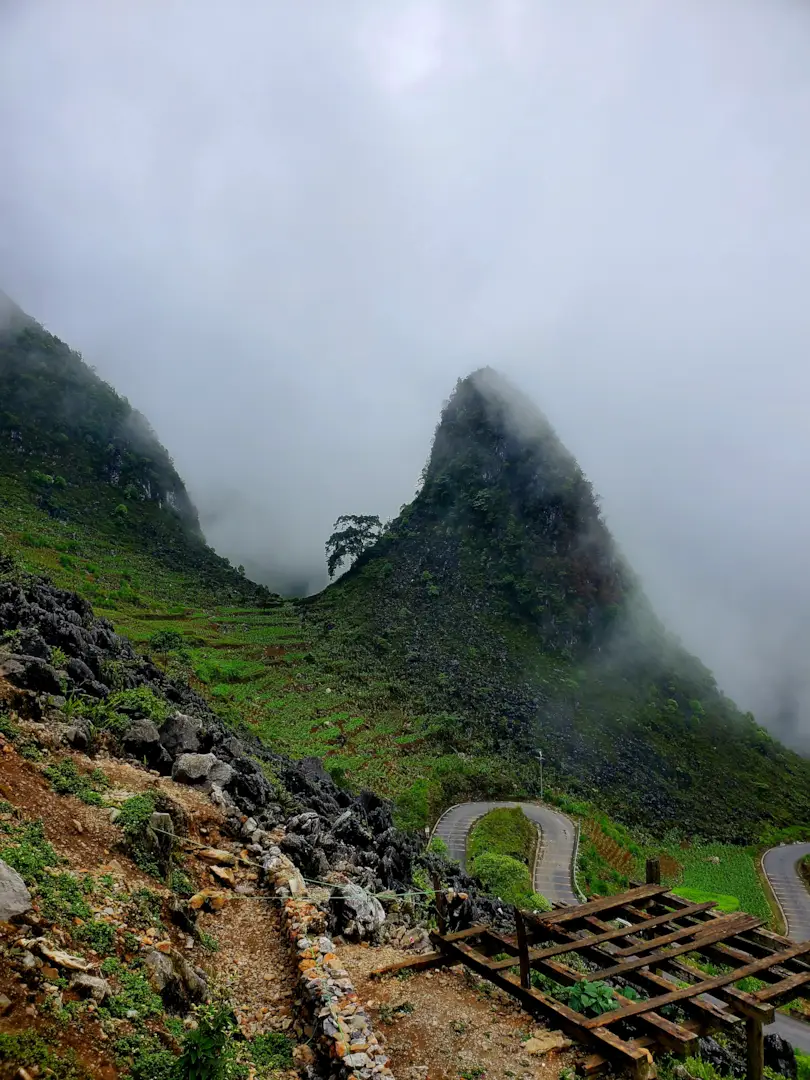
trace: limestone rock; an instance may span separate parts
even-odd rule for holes
[[[80,974],[73,977],[70,984],[71,988],[76,989],[82,997],[88,997],[100,1005],[112,992],[110,984],[103,978],[86,974]]]
[[[8,922],[13,918],[24,913],[30,909],[32,904],[30,893],[19,873],[0,859],[0,921]]]
[[[232,777],[232,770],[230,766],[216,757],[213,753],[203,754],[187,753],[182,755],[175,761],[172,771],[172,779],[179,782],[191,784],[202,784],[207,783],[225,786]]]

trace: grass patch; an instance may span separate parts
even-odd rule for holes
[[[532,860],[537,840],[537,830],[519,807],[496,809],[486,814],[475,823],[469,835],[467,849],[468,862],[472,865],[478,857],[484,854],[495,853],[516,859],[528,865]]]
[[[713,893],[701,889],[679,886],[672,891],[677,895],[694,903],[701,903],[713,900],[719,910],[726,912],[734,912],[740,909],[739,899],[735,896],[723,894]]]
[[[91,1080],[90,1074],[79,1065],[72,1050],[62,1052],[46,1039],[32,1031],[11,1034],[5,1033],[0,1034],[0,1063],[16,1066],[23,1062],[29,1070],[34,1068],[38,1070],[37,1075],[43,1074],[54,1080]]]
[[[72,759],[67,758],[47,767],[42,771],[53,788],[60,795],[74,795],[88,805],[102,806],[104,801],[101,793],[109,787],[109,782],[102,770],[96,769],[89,773],[80,772]]]

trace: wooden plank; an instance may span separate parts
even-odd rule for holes
[[[616,950],[614,955],[618,957],[636,955],[656,949],[683,939],[705,933],[705,923],[696,922],[693,925],[679,928],[659,937],[642,940],[636,944]],[[633,926],[634,932],[637,927]],[[719,920],[716,925],[720,925]]]
[[[591,947],[606,942],[624,938],[628,933],[628,927],[610,928],[603,932],[585,937],[581,937],[540,949],[530,949],[530,960],[543,959],[560,955],[587,947]],[[634,925],[632,930],[649,929],[668,923],[671,919],[671,914],[667,913]],[[691,905],[695,911],[704,911],[713,906],[714,902]],[[492,967],[511,967],[510,961],[499,961]]]
[[[712,1002],[699,999],[686,999],[681,1006],[695,1017],[700,1030],[704,1032],[721,1028],[728,1031],[738,1029],[741,1020],[735,1015]],[[632,981],[649,990],[669,992],[677,987],[671,980],[657,973],[642,969],[633,973]],[[586,921],[597,929],[607,925],[596,917],[591,917]],[[633,942],[630,928],[625,928],[626,941]],[[603,950],[596,948],[594,954],[602,954]],[[592,957],[600,962],[600,955]],[[610,955],[604,952],[605,958],[610,959]]]
[[[369,974],[369,978],[382,978],[390,974],[405,970],[423,970],[448,964],[445,952],[435,951],[434,952],[418,956],[373,970]]]
[[[568,921],[581,919],[588,915],[600,913],[617,909],[628,903],[660,896],[666,893],[666,887],[653,885],[641,885],[625,893],[601,898],[584,904],[566,907],[547,913],[530,915],[530,919],[543,927]]]
[[[647,1001],[634,1003],[630,1006],[601,1016],[595,1020],[587,1020],[585,1026],[597,1025],[601,1027],[609,1023],[628,1018],[650,1009],[659,1009],[665,1005],[673,1004],[698,994],[711,993],[749,976],[757,974],[773,964],[773,958],[766,957],[753,961],[747,965],[725,974],[711,978]],[[794,945],[788,952],[795,956],[810,953],[810,941]]]
[[[590,974],[586,977],[592,981],[620,976],[644,966],[654,967],[658,963],[692,951],[700,951],[701,944],[709,944],[733,933],[732,924],[742,928],[761,924],[761,920],[753,916],[744,916],[738,919],[731,917],[727,920],[718,920],[701,928],[701,934],[691,940],[672,949],[661,950],[648,956],[638,957]]]
[[[777,1006],[791,1000],[796,997],[805,995],[796,992],[810,982],[810,972],[794,973],[782,980],[755,993],[756,1000],[764,1002],[768,1002]]]
[[[478,924],[469,928],[462,930],[452,932],[442,935],[444,940],[451,941],[463,940],[468,938],[485,934],[490,928],[485,924]]]
[[[533,988],[523,988],[515,977],[507,973],[490,971],[486,957],[464,942],[442,942],[440,935],[432,934],[432,940],[455,962],[461,962],[519,1000],[530,1011],[551,1019],[553,1023],[577,1041],[589,1042],[613,1062],[630,1071],[634,1080],[649,1080],[656,1075],[651,1055],[645,1048],[634,1047],[609,1031],[601,1029],[598,1025],[585,1029],[580,1015],[563,1004]]]

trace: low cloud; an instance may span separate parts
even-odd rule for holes
[[[664,617],[713,668],[727,691],[799,742],[810,728],[810,697],[803,674],[810,645],[808,426],[810,315],[805,295],[810,268],[810,12],[799,2],[739,0],[560,4],[545,0],[413,0],[390,9],[369,0],[171,4],[149,0],[124,8],[97,0],[7,0],[0,13],[0,123],[4,160],[0,191],[0,286],[77,349],[150,419],[186,479],[212,543],[263,579],[312,589],[325,580],[323,543],[339,513],[392,514],[412,496],[440,408],[458,376],[487,363],[503,371],[542,407],[601,493],[607,519]]]

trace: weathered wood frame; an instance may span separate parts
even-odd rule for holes
[[[436,899],[439,930],[430,935],[436,949],[432,954],[379,970],[379,976],[403,968],[417,969],[461,963],[514,997],[527,1009],[593,1050],[581,1070],[591,1077],[610,1067],[630,1073],[634,1080],[649,1080],[656,1075],[652,1052],[666,1050],[683,1056],[694,1050],[700,1035],[746,1026],[748,1054],[748,1080],[763,1080],[763,1026],[773,1021],[775,1006],[810,994],[810,941],[798,944],[764,929],[762,920],[744,913],[722,914],[710,903],[689,903],[653,881],[619,894],[568,907],[558,905],[546,914],[515,911],[516,935],[505,937],[484,924],[447,933],[445,896],[438,888]],[[615,978],[649,995],[646,1000],[632,1000],[613,988],[618,1007],[597,1017],[585,1016],[530,984],[533,969],[564,985]],[[690,952],[730,970],[711,977],[685,962]],[[752,994],[733,984],[751,975],[768,985]],[[681,1007],[687,1019],[674,1021],[659,1012],[671,1004]],[[590,971],[577,970],[563,962],[576,954],[589,963]]]

